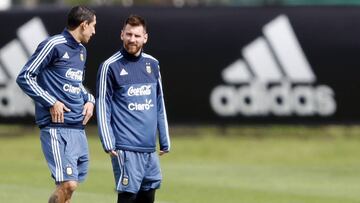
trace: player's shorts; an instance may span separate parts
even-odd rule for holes
[[[42,149],[52,176],[55,180],[56,183],[67,181],[71,180],[80,182],[84,181],[88,171],[89,158],[88,145],[85,130],[81,129],[65,128],[61,128],[43,127],[40,132],[40,136],[42,147]]]
[[[143,191],[147,191],[151,189],[156,189],[160,188],[161,181],[162,179],[159,158],[156,152],[151,153],[135,152],[131,151],[117,150],[118,156],[112,156],[112,161],[114,176],[115,176],[116,190],[119,192],[123,192],[138,193],[140,189]]]

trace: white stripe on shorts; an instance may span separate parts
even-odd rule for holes
[[[121,183],[123,176],[124,172],[123,168],[124,166],[124,162],[123,158],[124,158],[123,154],[123,150],[119,150],[117,151],[118,155],[117,158],[120,170],[120,177],[118,181],[117,188],[118,189]]]
[[[59,143],[58,138],[56,133],[56,129],[52,128],[50,128],[51,141],[53,156],[54,156],[55,168],[55,178],[56,182],[60,182],[64,180],[63,176],[63,172],[61,158],[59,146]]]

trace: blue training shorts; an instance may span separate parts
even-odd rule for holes
[[[55,180],[56,183],[67,181],[71,180],[80,182],[84,181],[88,171],[89,158],[88,145],[85,130],[81,129],[65,128],[58,127],[54,128],[50,127],[45,127],[41,129],[40,134],[42,149],[52,176]]]
[[[150,153],[127,151],[121,150],[117,150],[118,156],[112,156],[112,163],[116,186],[116,190],[119,192],[128,192],[138,194],[139,190],[146,191],[152,189],[156,189],[160,188],[160,184],[162,179],[159,158],[156,152]]]

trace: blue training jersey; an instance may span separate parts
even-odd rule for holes
[[[170,141],[160,73],[158,61],[150,55],[142,53],[137,57],[131,55],[123,49],[116,53],[99,66],[97,78],[97,85],[96,108],[99,133],[105,152],[117,149],[141,152],[152,152],[156,151],[156,135],[159,134],[160,150],[166,151],[170,151]]]
[[[50,37],[39,44],[36,50],[20,72],[16,81],[22,90],[35,101],[35,114],[36,122],[40,127],[51,126],[59,126],[66,127],[83,128],[82,122],[84,117],[82,114],[84,103],[89,102],[95,103],[94,97],[88,93],[82,84],[84,78],[86,55],[86,49],[82,44],[77,42],[69,32],[65,29],[61,34]],[[64,123],[59,124],[51,122],[51,117],[49,109],[53,106],[56,101],[60,101],[72,111],[64,113]]]

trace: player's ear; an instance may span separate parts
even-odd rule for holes
[[[144,44],[147,42],[148,38],[148,33],[145,33],[144,38]]]
[[[83,21],[80,25],[81,29],[84,30],[85,30],[88,25],[89,25],[88,21]]]
[[[120,37],[122,41],[123,39],[123,37],[124,33],[122,29],[121,32]]]

